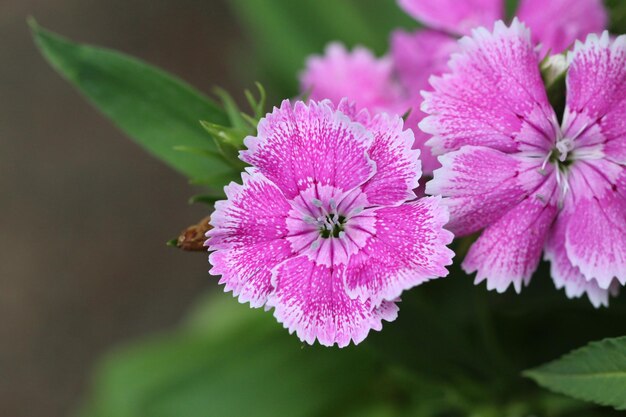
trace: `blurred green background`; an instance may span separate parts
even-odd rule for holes
[[[206,207],[184,203],[194,191],[185,180],[132,143],[91,107],[44,62],[33,44],[24,19],[31,14],[42,25],[77,41],[108,47],[133,55],[175,74],[208,94],[217,84],[239,97],[256,79],[266,84],[272,103],[296,93],[296,74],[308,54],[321,51],[327,40],[340,39],[351,45],[360,42],[383,54],[391,28],[418,26],[396,8],[394,0],[133,0],[5,0],[0,3],[0,107],[0,224],[4,238],[0,243],[0,416],[66,416],[82,403],[85,417],[182,417],[264,415],[343,416],[460,415],[458,410],[480,404],[475,416],[495,417],[526,416],[532,410],[542,409],[546,415],[611,415],[615,413],[545,395],[518,372],[556,357],[593,339],[626,334],[624,296],[609,310],[594,311],[585,300],[571,302],[553,288],[543,267],[523,296],[490,294],[471,285],[471,279],[456,271],[453,279],[432,283],[407,296],[401,306],[401,319],[357,348],[344,351],[304,347],[268,315],[239,305],[207,275],[206,255],[185,253],[166,247],[164,242],[208,213]],[[128,340],[147,340],[106,355],[94,378],[91,373],[99,357]],[[626,21],[624,2],[609,1],[622,10],[615,14],[614,28],[620,30]]]
[[[9,417],[66,416],[85,393],[95,359],[117,343],[173,327],[200,293],[217,287],[207,275],[206,255],[179,253],[163,243],[206,213],[204,206],[187,206],[186,201],[192,192],[186,180],[136,146],[84,101],[43,59],[34,45],[25,18],[32,14],[43,24],[77,40],[104,45],[130,53],[177,74],[207,92],[216,84],[238,91],[250,80],[232,71],[232,58],[251,50],[224,1],[185,0],[1,0],[0,5],[0,240],[0,415]]]

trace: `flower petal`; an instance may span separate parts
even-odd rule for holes
[[[433,147],[433,153],[439,154],[458,149],[464,145],[477,145],[490,147],[505,152],[511,152],[526,148],[543,150],[552,146],[558,126],[554,112],[548,101],[540,73],[538,58],[528,30],[524,25],[515,20],[509,28],[501,22],[496,22],[493,34],[482,28],[474,30],[472,37],[465,37],[460,41],[462,52],[453,56],[450,62],[451,73],[430,79],[435,92],[423,94],[425,99],[421,110],[430,115],[419,124],[421,129],[435,136],[427,144]]]
[[[291,207],[278,188],[262,175],[253,171],[251,175],[247,173],[242,173],[243,185],[232,182],[225,190],[228,200],[217,202],[210,223],[213,227],[207,234],[208,239],[206,243],[210,251],[214,251],[210,256],[210,262],[213,266],[209,273],[221,276],[220,284],[225,284],[225,291],[231,291],[242,302],[249,302],[254,307],[259,307],[265,304],[268,295],[273,289],[271,285],[271,269],[292,255],[289,242],[284,239],[287,233],[286,219]]]
[[[527,285],[540,260],[542,251],[551,225],[557,213],[557,206],[551,203],[547,204],[533,194],[503,216],[496,222],[487,227],[470,249],[462,265],[467,273],[477,272],[476,283],[487,280],[487,288],[502,293],[512,284],[517,292],[521,292],[523,284]],[[555,181],[547,181],[537,194],[550,195],[555,193],[556,186]],[[552,198],[547,197],[549,202]]]
[[[432,195],[443,195],[444,203],[450,210],[450,222],[446,227],[459,236],[472,234],[495,222],[509,210],[526,198],[545,180],[545,176],[539,173],[541,161],[512,156],[490,148],[471,146],[465,146],[458,150],[439,157],[443,167],[435,171],[433,180],[426,184],[426,193]],[[553,168],[549,165],[548,170]]]
[[[616,278],[623,286],[626,282],[626,189],[622,189],[620,175],[624,177],[624,168],[606,161],[583,161],[573,165],[569,180],[572,196],[568,203],[572,201],[574,215],[569,220],[565,236],[565,246],[568,257],[573,265],[578,267],[587,280],[595,279],[601,288],[608,289]]]
[[[422,23],[428,26],[453,33],[462,34],[468,33],[470,29],[480,26],[489,26],[495,21],[504,17],[504,0],[465,0],[461,1],[455,0],[398,0],[400,6],[410,15]]]
[[[534,41],[542,45],[544,53],[549,50],[553,53],[561,53],[577,40],[583,38],[590,33],[600,33],[605,29],[608,20],[606,11],[601,0],[521,0],[517,13],[520,20],[527,24],[532,31]]]
[[[626,36],[619,36],[615,41],[611,41],[607,31],[602,36],[590,35],[585,43],[577,42],[574,51],[569,55],[570,67],[567,77],[567,104],[564,130],[575,133],[599,127],[601,133],[594,136],[598,139],[590,142],[588,134],[585,141],[579,145],[587,147],[587,153],[592,150],[590,146],[602,143],[601,150],[606,156],[619,163],[626,165],[626,94]]]
[[[312,184],[330,185],[345,191],[349,191],[362,184],[375,173],[375,164],[367,157],[367,152],[373,140],[373,135],[360,124],[353,122],[341,112],[334,109],[330,102],[310,102],[308,105],[297,101],[293,107],[286,99],[280,109],[276,109],[259,122],[257,137],[246,137],[245,144],[249,149],[241,152],[241,159],[255,167],[271,181],[277,185],[289,200],[293,198]]]
[[[453,235],[442,227],[448,222],[447,210],[442,206],[440,198],[430,197],[396,207],[389,207],[374,210],[376,218],[375,233],[358,253],[352,256],[344,272],[344,278],[347,292],[350,297],[365,300],[369,299],[374,307],[386,300],[393,300],[399,297],[403,291],[434,278],[442,277],[448,274],[446,267],[452,263],[453,252],[446,246],[452,242]]]
[[[575,217],[574,212],[562,211],[558,216],[556,221],[553,226],[548,240],[546,244],[544,258],[551,262],[551,275],[558,290],[564,288],[568,298],[578,298],[586,294],[592,304],[597,308],[603,306],[608,307],[609,303],[609,296],[618,289],[613,284],[613,291],[600,288],[598,284],[595,280],[588,280],[583,276],[578,268],[572,265],[567,255],[565,244],[567,226],[571,218]]]
[[[392,33],[391,44],[391,54],[394,66],[402,83],[409,91],[412,96],[419,96],[420,91],[427,89],[429,85],[428,81],[431,75],[440,75],[446,71],[448,62],[452,53],[459,50],[458,42],[454,37],[435,30],[419,30],[409,33],[399,29]]]
[[[382,320],[393,321],[397,316],[397,307],[391,302],[374,309],[369,301],[364,302],[348,297],[343,287],[343,283],[340,277],[341,268],[335,269],[316,264],[303,255],[289,260],[279,265],[275,271],[276,290],[268,302],[268,306],[275,307],[274,315],[291,333],[295,331],[299,339],[312,345],[317,339],[321,345],[330,346],[336,344],[340,347],[346,347],[351,341],[356,344],[364,340],[371,329],[382,330]]]
[[[433,75],[439,75],[446,71],[449,58],[451,54],[459,49],[456,39],[446,34],[432,30],[420,30],[410,33],[398,29],[392,34],[391,45],[391,55],[397,72],[402,84],[407,90],[407,96],[402,103],[397,106],[401,113],[411,111],[404,126],[413,130],[415,137],[414,149],[420,149],[421,153],[422,170],[425,175],[431,176],[434,170],[439,167],[439,163],[426,142],[432,136],[421,131],[417,126],[426,115],[420,110],[423,99],[420,92],[429,89],[428,79]]]
[[[369,158],[376,163],[376,173],[361,187],[370,204],[381,205],[395,205],[416,198],[413,190],[418,187],[421,174],[420,152],[412,149],[414,142],[414,136],[411,130],[404,130],[404,123],[401,117],[381,113],[366,121],[366,126],[374,135],[374,140],[368,152]]]
[[[387,108],[396,101],[399,93],[392,76],[392,61],[388,58],[377,58],[368,49],[358,46],[350,52],[341,43],[332,43],[327,46],[323,56],[313,56],[308,58],[305,69],[300,76],[301,91],[310,93],[310,98],[317,101],[329,99],[337,106],[344,97],[357,103],[359,109],[365,108],[375,111]]]

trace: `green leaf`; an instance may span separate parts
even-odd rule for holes
[[[225,111],[229,119],[230,124],[233,128],[242,129],[248,128],[245,121],[241,116],[241,112],[238,106],[232,96],[225,90],[221,88],[217,87],[214,90],[215,94],[220,98]]]
[[[353,406],[360,406],[367,401],[378,403],[385,400],[377,391],[378,385],[385,380],[385,372],[372,354],[367,349],[351,347],[343,350],[304,346],[294,336],[290,336],[270,315],[261,310],[253,310],[224,295],[210,297],[191,317],[181,330],[115,351],[100,366],[96,374],[92,394],[82,415],[92,417],[241,417],[274,417],[279,416],[302,417],[328,416],[349,414]],[[393,402],[387,401],[388,408],[394,408]],[[392,380],[386,390],[391,389]]]
[[[236,151],[239,149],[243,148],[244,139],[249,133],[247,129],[243,128],[232,128],[203,120],[199,122],[207,132],[213,136],[218,143],[217,149],[222,149],[222,145],[224,145],[228,148],[232,148],[231,151]]]
[[[254,94],[248,90],[245,91],[245,94],[253,112],[253,116],[258,120],[265,116],[266,111],[267,99],[267,94],[265,89],[261,83],[255,83],[259,94],[259,98],[254,97]]]
[[[565,394],[578,399],[594,402],[603,405],[612,406],[619,410],[626,410],[626,336],[592,343],[565,356],[560,359],[537,368],[525,372],[526,376],[531,378],[544,387],[559,393]]]
[[[175,151],[176,146],[216,150],[213,140],[199,124],[200,119],[219,124],[228,124],[228,117],[219,106],[181,80],[136,59],[114,51],[75,43],[41,28],[32,18],[29,22],[36,44],[51,66],[72,84],[93,104],[132,139],[155,156],[189,178],[207,179],[234,174],[233,169],[219,158]],[[220,187],[223,183],[204,181]]]

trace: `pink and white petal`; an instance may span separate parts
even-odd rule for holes
[[[376,163],[376,172],[362,187],[363,192],[371,205],[395,205],[415,198],[414,189],[418,187],[421,174],[420,152],[412,149],[414,142],[414,136],[412,130],[404,130],[404,123],[401,117],[381,113],[372,118],[367,128],[374,134],[374,140],[368,152],[370,159]]]
[[[531,30],[535,42],[541,44],[544,52],[561,53],[573,44],[577,39],[583,39],[590,33],[600,33],[605,29],[608,21],[607,14],[601,0],[521,0],[517,13],[520,20],[526,23]]]
[[[475,283],[480,283],[486,280],[488,289],[503,293],[512,283],[517,293],[521,292],[522,286],[528,284],[541,259],[541,254],[552,223],[557,213],[557,206],[551,203],[547,204],[535,194],[533,194],[503,216],[496,222],[486,228],[478,239],[471,247],[462,265],[467,274],[477,272]],[[549,184],[553,181],[547,181],[538,194],[550,195],[555,193],[556,184]]]
[[[626,167],[620,174],[617,179],[615,183],[615,187],[617,188],[617,191],[622,198],[626,200]]]
[[[570,67],[567,77],[567,103],[564,131],[568,130],[573,132],[589,130],[594,124],[600,127],[601,135],[595,135],[604,141],[603,152],[610,158],[621,163],[626,162],[626,84],[626,36],[620,36],[613,41],[609,36],[608,32],[604,32],[601,37],[594,35],[589,35],[585,43],[577,42],[573,52],[569,54]],[[588,134],[585,142],[591,142]],[[583,143],[577,146],[590,145]]]
[[[289,243],[285,238],[288,232],[286,220],[291,207],[279,189],[260,173],[252,171],[242,174],[243,185],[232,183],[225,188],[227,200],[217,202],[210,223],[213,227],[207,234],[208,239],[206,244],[212,252],[208,260],[212,263],[211,275],[221,276],[220,283],[225,285],[225,291],[231,291],[242,302],[248,302],[254,307],[260,307],[266,302],[268,294],[273,290],[271,283],[271,270],[279,263],[293,255]]]
[[[418,97],[421,91],[429,88],[429,76],[443,74],[448,68],[448,64],[451,54],[459,50],[459,45],[455,38],[439,31],[431,30],[420,30],[410,33],[397,29],[391,36],[391,56],[397,73],[402,83],[408,90],[411,96]]]
[[[489,26],[495,21],[504,18],[504,1],[500,0],[466,0],[462,1],[454,0],[398,0],[399,5],[410,15],[423,24],[430,27],[456,34],[464,34],[469,33],[470,29],[480,26]]]
[[[608,289],[616,278],[622,285],[626,284],[626,200],[619,186],[619,179],[611,180],[611,176],[619,176],[623,171],[611,173],[611,167],[615,170],[617,166],[606,161],[589,161],[584,163],[579,162],[572,167],[569,180],[573,198],[571,199],[575,215],[570,218],[566,232],[565,247],[571,263],[578,268],[587,280],[595,279],[601,288]]]
[[[580,113],[585,112],[591,119],[596,120],[610,113],[622,104],[626,96],[626,87],[623,82],[626,77],[626,36],[621,36],[612,41],[607,31],[599,37],[593,34],[588,36],[585,42],[577,42],[573,51],[568,54],[569,68],[567,79],[568,94],[566,104],[570,111]]]
[[[580,201],[588,200],[594,197],[601,199],[604,195],[611,194],[618,196],[624,176],[625,167],[610,160],[606,159],[587,159],[585,160],[578,160],[570,166],[566,176],[568,188],[566,195],[566,201],[575,205]],[[622,194],[622,198],[626,197]]]
[[[409,113],[404,124],[406,128],[411,129],[414,134],[414,142],[412,148],[420,151],[420,159],[422,167],[422,175],[431,177],[434,170],[440,167],[437,156],[433,154],[432,149],[426,143],[432,136],[422,131],[418,126],[426,115],[419,109],[423,100],[420,94],[406,99],[403,103],[399,104],[399,114],[404,114]]]
[[[348,51],[345,46],[339,43],[332,43],[327,46],[323,56],[312,56],[307,60],[305,69],[300,75],[301,91],[310,93],[310,98],[317,101],[328,99],[337,105],[344,97],[356,103],[359,109],[365,108],[375,111],[386,108],[395,101],[399,93],[398,89],[393,80],[392,74],[393,70],[391,61],[388,57],[380,58],[375,57],[372,52],[363,47],[357,46],[352,51]]]
[[[436,155],[434,155],[431,147],[426,144],[427,142],[432,136],[422,131],[418,126],[421,121],[426,115],[420,109],[422,99],[420,95],[419,99],[414,100],[415,106],[408,106],[407,109],[412,108],[411,113],[405,122],[405,126],[413,130],[415,141],[414,139],[413,149],[418,149],[420,152],[420,157],[422,168],[422,174],[425,176],[432,177],[434,171],[441,166]]]
[[[291,333],[295,332],[302,341],[312,345],[316,340],[325,347],[336,344],[340,347],[346,347],[351,341],[356,345],[366,338],[370,330],[382,330],[382,320],[394,320],[397,315],[397,308],[390,303],[386,303],[378,308],[373,308],[369,301],[363,302],[358,299],[352,299],[346,294],[341,278],[341,267],[335,269],[316,264],[303,255],[286,261],[278,266],[274,272],[276,289],[267,304],[275,308],[274,316]]]
[[[595,280],[587,280],[582,274],[579,269],[572,264],[569,259],[565,247],[566,232],[568,223],[573,214],[567,210],[560,212],[553,226],[545,248],[544,259],[551,262],[551,275],[557,289],[564,289],[568,298],[579,298],[586,294],[591,303],[597,308],[603,306],[608,307],[609,303],[609,299],[612,291],[600,288]]]
[[[281,105],[259,122],[257,137],[248,136],[244,142],[248,149],[241,152],[241,159],[253,166],[279,187],[287,199],[292,199],[313,184],[330,185],[347,192],[362,184],[375,173],[375,164],[366,156],[374,137],[362,124],[352,121],[329,102],[317,102],[311,101],[308,105],[300,101],[292,106],[287,99]]]
[[[364,301],[369,299],[373,306],[398,298],[402,292],[432,279],[446,276],[448,272],[446,266],[451,265],[454,254],[447,246],[452,242],[453,235],[443,227],[448,221],[447,210],[442,206],[440,197],[429,197],[395,207],[387,207],[373,210],[376,216],[375,232],[360,251],[351,257],[344,273],[344,279],[348,295],[352,298],[357,298]]]
[[[555,137],[556,116],[548,101],[539,69],[539,61],[528,30],[524,25],[515,20],[509,28],[502,21],[496,22],[493,33],[482,27],[473,31],[472,37],[465,37],[460,41],[461,52],[453,55],[449,64],[451,72],[439,77],[432,77],[430,82],[435,92],[424,92],[423,111],[429,115],[420,124],[420,128],[434,137],[427,142],[436,154],[442,154],[467,145],[487,146],[508,153],[529,146],[544,149],[552,145]],[[519,133],[530,125],[540,130],[532,135]],[[550,129],[544,131],[546,122]]]
[[[407,96],[403,102],[399,104],[398,113],[403,114],[410,110],[409,116],[404,126],[413,130],[415,137],[415,142],[413,148],[421,151],[420,158],[422,162],[422,170],[424,175],[431,176],[433,171],[440,166],[430,147],[425,144],[431,136],[421,131],[417,126],[426,115],[420,110],[423,99],[420,92],[430,88],[428,80],[433,75],[440,75],[448,69],[447,64],[451,54],[459,49],[458,43],[454,37],[435,30],[420,30],[410,33],[398,29],[392,34],[391,43],[391,54],[399,79],[407,90]]]
[[[602,131],[601,125],[597,120],[590,117],[585,113],[572,112],[566,108],[563,118],[563,129],[562,134],[564,138],[572,139],[573,143],[573,149],[571,153],[572,158],[578,160],[585,160],[603,158],[605,155],[605,144],[607,144],[607,140]]]
[[[487,147],[465,146],[459,150],[439,157],[442,167],[435,171],[433,179],[426,184],[426,193],[432,195],[443,195],[443,203],[450,209],[450,222],[446,227],[458,236],[470,235],[495,222],[529,195],[546,179],[540,172],[541,160],[516,157]],[[546,170],[551,170],[553,166],[548,166]]]
[[[626,166],[626,139],[616,139],[614,140],[608,141],[603,145],[602,151],[606,158],[616,163]],[[626,135],[622,137],[626,138]]]

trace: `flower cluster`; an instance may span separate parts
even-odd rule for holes
[[[228,200],[217,203],[211,221],[213,229],[207,233],[212,275],[220,275],[226,290],[255,307],[273,308],[276,319],[303,341],[342,346],[363,341],[370,329],[381,330],[382,320],[393,321],[397,314],[396,302],[403,291],[434,278],[445,276],[454,253],[446,247],[452,240],[452,234],[443,228],[450,218],[438,197],[416,199],[414,191],[420,177],[419,151],[410,150],[414,139],[411,131],[404,131],[401,117],[380,114],[373,117],[342,101],[337,108],[330,102],[291,103],[287,100],[259,123],[257,136],[246,138],[241,159],[253,166],[242,175],[243,185],[232,183],[225,189]]]
[[[500,19],[491,31],[485,28],[504,15],[503,0],[444,1],[440,0],[399,0],[404,10],[432,27],[412,34],[395,32],[390,57],[379,58],[360,46],[349,52],[339,43],[329,45],[324,56],[311,56],[301,77],[302,89],[311,92],[310,103],[286,101],[260,121],[257,135],[246,139],[240,158],[251,166],[242,175],[243,184],[231,183],[226,189],[227,201],[217,202],[206,244],[210,251],[211,272],[243,303],[274,310],[274,317],[304,342],[344,346],[362,341],[371,329],[381,330],[383,320],[395,320],[402,292],[437,277],[446,276],[453,254],[447,247],[453,236],[479,235],[461,264],[467,273],[476,273],[476,283],[486,281],[488,289],[503,292],[512,285],[517,292],[528,284],[544,253],[557,288],[564,288],[569,298],[586,295],[596,307],[607,304],[626,280],[626,35],[612,40],[606,32],[598,36],[607,19],[599,0],[559,0],[540,5],[534,0],[521,0],[519,14],[535,32],[515,18],[509,27]],[[564,114],[557,114],[549,100],[540,65],[548,50],[561,52],[587,33],[593,33],[556,61],[566,78],[567,92]],[[426,173],[435,177],[425,186],[428,197],[416,198],[421,171],[420,148]],[[401,116],[412,106],[415,110],[405,123]]]
[[[374,112],[380,111],[401,114],[410,112],[406,125],[413,129],[416,138],[414,147],[422,150],[422,162],[425,175],[431,175],[433,170],[439,166],[436,158],[425,143],[429,136],[418,129],[417,125],[425,115],[420,110],[422,99],[419,91],[429,89],[428,80],[431,75],[441,75],[447,68],[447,63],[451,54],[458,51],[457,37],[468,34],[471,28],[480,26],[491,27],[495,21],[504,18],[505,0],[399,0],[400,6],[409,14],[428,27],[409,33],[399,29],[392,34],[389,55],[378,59],[364,47],[357,47],[351,53],[341,44],[334,43],[328,46],[323,56],[311,56],[300,78],[302,91],[310,93],[312,99],[330,99],[337,104],[344,96],[354,101],[361,107]],[[541,45],[544,52],[550,51],[560,53],[575,41],[591,33],[600,33],[606,26],[607,16],[600,0],[521,0],[517,14],[532,30],[534,35],[533,42]]]

